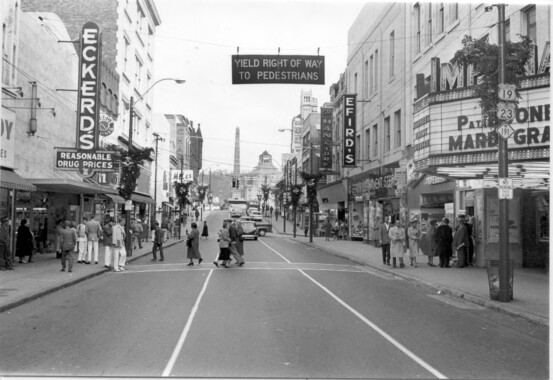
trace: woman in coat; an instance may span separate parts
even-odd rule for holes
[[[236,248],[240,256],[244,256],[244,249],[243,238],[244,230],[242,224],[240,220],[239,219],[236,223],[237,237],[236,244]]]
[[[425,243],[424,246],[425,248],[423,252],[428,256],[428,266],[435,266],[433,262],[434,257],[437,256],[437,249],[438,245],[436,227],[436,219],[430,219],[428,222],[427,232],[424,239]]]
[[[202,230],[201,237],[205,237],[207,241],[208,235],[208,228],[207,223],[205,220],[203,226]]]
[[[410,265],[415,267],[417,267],[416,258],[419,253],[419,249],[420,233],[419,229],[417,227],[418,219],[414,218],[410,220],[410,225],[407,231],[408,238],[409,242],[409,251]]]
[[[393,267],[396,268],[396,258],[399,258],[399,262],[400,268],[405,267],[403,260],[405,247],[405,238],[406,234],[405,229],[401,227],[401,223],[399,219],[396,219],[394,226],[390,228],[389,232],[389,236],[391,244],[390,249],[390,254],[392,258],[393,262]]]
[[[19,227],[18,227],[16,243],[16,254],[19,258],[19,263],[23,263],[23,257],[29,256],[27,263],[32,263],[32,255],[34,247],[33,240],[33,236],[30,230],[27,225],[27,219],[22,219]]]
[[[218,261],[222,261],[222,267],[228,268],[228,264],[230,261],[230,243],[231,241],[227,223],[224,221],[222,230],[219,233],[219,254],[216,261],[212,263],[217,267],[219,267]]]
[[[188,245],[187,254],[187,258],[190,260],[188,266],[193,266],[194,264],[193,259],[198,259],[198,264],[200,264],[203,260],[200,253],[199,246],[200,235],[197,227],[197,223],[193,222],[191,224],[191,231],[188,236],[187,247]]]

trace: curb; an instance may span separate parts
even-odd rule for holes
[[[47,288],[30,295],[14,301],[10,303],[0,306],[0,313],[4,312],[8,310],[24,304],[60,290],[65,288],[76,284],[89,279],[111,271],[111,270],[104,267],[100,270],[69,281],[65,283]],[[144,252],[142,254],[128,258],[126,262],[131,262],[150,254],[152,252]],[[184,240],[178,240],[164,247],[170,247],[179,243]]]
[[[399,273],[365,262],[359,260],[344,253],[326,248],[317,246],[321,251],[343,258],[356,264],[381,271],[403,279],[408,281],[421,283],[436,290],[461,298],[467,301],[493,310],[500,311],[512,316],[523,318],[533,323],[549,326],[549,319],[542,316],[516,309],[507,307],[476,295],[451,288],[429,281],[403,273]],[[298,240],[294,240],[306,246],[313,246],[311,243]],[[282,235],[287,236],[287,233]]]

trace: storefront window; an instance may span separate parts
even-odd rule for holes
[[[538,240],[540,241],[549,242],[549,195],[541,195],[536,198],[537,222],[537,232]]]

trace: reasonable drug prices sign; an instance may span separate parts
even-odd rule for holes
[[[114,152],[108,151],[82,152],[76,149],[65,148],[56,152],[56,168],[69,171],[77,171],[82,177],[87,178],[92,176],[97,172],[113,172],[119,169],[119,164],[120,156]]]
[[[232,84],[318,84],[325,85],[325,80],[324,76],[325,70],[325,56],[288,55],[232,55]]]

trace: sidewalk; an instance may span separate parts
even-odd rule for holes
[[[453,294],[480,305],[505,312],[541,324],[549,325],[549,273],[544,269],[514,268],[513,300],[509,302],[491,301],[489,291],[488,278],[486,268],[471,267],[463,268],[450,268],[428,267],[426,255],[417,258],[418,268],[410,267],[406,259],[406,267],[401,269],[383,265],[381,249],[360,241],[338,240],[325,241],[324,237],[313,237],[313,243],[309,243],[309,236],[305,237],[303,232],[298,227],[295,240],[307,245],[312,245],[324,251],[347,259],[358,264],[370,267],[410,281],[416,281],[436,289],[436,292]],[[273,232],[282,234],[283,228],[282,217],[277,221],[273,218]],[[286,235],[293,239],[293,223],[286,221]],[[436,257],[434,263],[438,262]]]
[[[12,308],[61,289],[109,271],[104,265],[104,247],[101,243],[99,247],[98,264],[79,264],[75,261],[73,272],[61,272],[61,260],[56,258],[56,253],[33,254],[33,263],[19,264],[17,257],[14,263],[14,270],[0,271],[0,313]],[[127,258],[127,264],[140,258],[152,253],[152,241],[144,242],[142,249],[133,250],[132,256]],[[183,241],[186,237],[186,231],[190,231],[190,225],[193,220],[190,217],[186,225],[182,227],[181,239],[175,238],[169,239],[163,247],[170,247]],[[207,210],[203,212],[203,221],[207,218],[211,211]],[[201,228],[200,221],[198,227]]]

